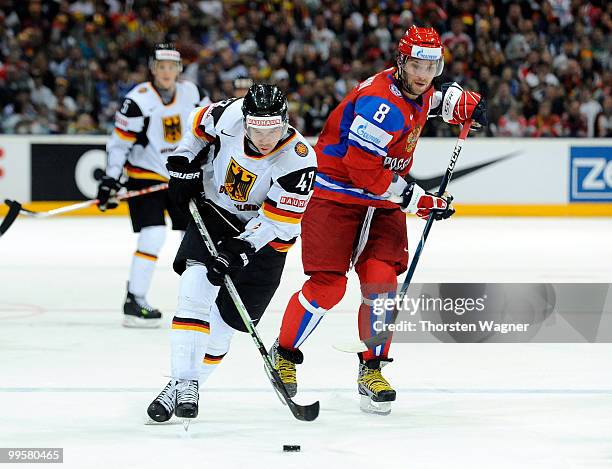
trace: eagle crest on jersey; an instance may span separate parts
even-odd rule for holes
[[[408,154],[409,153],[413,152],[414,148],[415,148],[422,129],[422,125],[417,125],[409,134],[406,138],[406,145],[405,150]]]
[[[227,170],[224,186],[224,190],[231,199],[237,202],[245,202],[248,200],[249,194],[257,178],[257,175],[243,167],[234,160],[234,158],[231,158]]]
[[[165,117],[162,120],[165,141],[171,143],[177,143],[180,141],[182,133],[181,122],[181,118],[179,114],[171,116]]]

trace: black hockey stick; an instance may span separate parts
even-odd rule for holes
[[[275,390],[290,409],[292,413],[298,420],[307,421],[313,421],[318,417],[320,405],[318,401],[308,405],[304,406],[295,403],[288,394],[276,370],[274,368],[270,356],[267,351],[229,275],[226,275],[224,281],[226,287],[247,330],[263,358],[265,367],[271,382]],[[190,212],[206,246],[209,251],[213,256],[217,256],[217,249],[204,223],[193,198],[189,203]]]
[[[21,205],[19,202],[8,200],[4,202],[9,206],[9,210],[6,216],[0,225],[0,237],[9,229],[16,219],[22,209]]]
[[[93,199],[60,207],[47,211],[42,211],[40,212],[26,209],[17,201],[6,199],[5,203],[10,206],[13,204],[19,204],[19,213],[34,218],[45,218],[82,209],[99,204],[99,199]],[[118,194],[114,198],[115,200],[120,201],[140,196],[167,189],[169,185],[166,183],[161,183],[143,189],[130,191]]]
[[[428,218],[418,245],[408,271],[396,297],[401,301],[409,287],[428,236],[434,221],[433,212],[431,212]],[[334,345],[337,350],[350,353],[362,353],[368,350],[374,349],[387,341],[392,332],[385,330],[376,334],[369,338],[356,342]],[[443,195],[449,182],[452,177],[454,169],[465,140],[469,132],[472,121],[471,119],[464,123],[452,153],[448,167],[439,187],[438,194],[438,198]],[[399,312],[396,307],[393,314],[392,323],[395,323]]]

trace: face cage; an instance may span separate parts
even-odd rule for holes
[[[407,61],[411,57],[404,54],[399,53],[397,61],[397,66],[398,76],[403,89],[408,90],[405,84],[404,75],[404,67]],[[434,77],[440,76],[442,74],[444,66],[444,60],[443,55],[437,62],[437,66],[436,73]]]

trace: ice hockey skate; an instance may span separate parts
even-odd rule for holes
[[[148,416],[155,422],[162,423],[170,420],[175,410],[176,404],[176,388],[177,380],[170,380],[163,390],[161,392],[148,407],[147,412]]]
[[[388,415],[391,411],[391,404],[396,398],[396,393],[385,378],[381,375],[381,367],[392,360],[373,359],[363,362],[362,360],[359,365],[358,378],[358,391],[361,396],[360,407],[362,411],[369,413],[384,415]]]
[[[303,361],[303,356],[302,352],[298,350],[292,351],[280,347],[277,339],[271,348],[269,353],[274,367],[284,385],[289,397],[294,397],[297,393],[296,364],[301,364]]]
[[[183,420],[183,426],[187,431],[191,420],[196,418],[198,415],[198,405],[199,397],[198,380],[179,380],[176,384],[176,402],[175,415]]]
[[[156,328],[160,326],[162,315],[160,311],[154,308],[144,301],[137,299],[132,293],[128,292],[123,308],[124,314],[123,326],[131,328]]]

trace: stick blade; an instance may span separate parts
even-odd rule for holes
[[[289,399],[288,404],[292,412],[296,419],[303,421],[314,421],[318,417],[320,409],[320,405],[319,400],[311,404],[303,406],[297,404]]]
[[[294,402],[288,394],[278,375],[274,369],[270,369],[266,366],[264,366],[265,371],[274,390],[282,403],[288,406],[291,412],[296,419],[303,421],[313,421],[318,417],[320,408],[319,400],[309,405],[300,405]]]
[[[2,236],[10,227],[14,222],[19,214],[22,208],[20,203],[13,200],[5,199],[5,204],[8,204],[9,210],[6,216],[0,225],[0,236]]]

